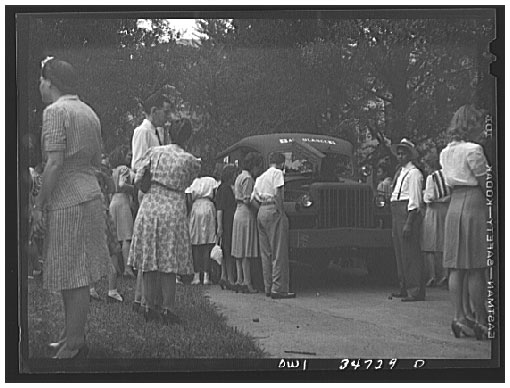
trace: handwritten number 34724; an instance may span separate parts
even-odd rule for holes
[[[339,366],[339,370],[344,370],[350,368],[356,370],[360,368],[369,369],[373,366],[373,369],[382,369],[384,365],[384,360],[370,360],[370,359],[362,361],[358,359],[359,360],[342,359]],[[397,359],[391,359],[388,363],[390,370],[394,368],[397,362]]]

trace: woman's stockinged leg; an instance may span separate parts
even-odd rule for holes
[[[251,278],[251,274],[250,259],[248,258],[243,258],[242,261],[243,281],[242,285],[243,284],[250,287],[252,286]]]
[[[464,314],[465,316],[470,318],[473,320],[474,318],[471,300],[469,288],[469,282],[468,284],[469,278],[468,273],[465,274],[463,281],[462,303]]]
[[[111,261],[109,267],[108,282],[109,290],[116,290],[117,288],[117,270],[114,265],[113,261],[117,259],[117,255],[111,255],[110,258]]]
[[[472,302],[476,320],[479,323],[487,327],[487,313],[485,307],[484,299],[487,294],[485,283],[484,269],[473,269],[468,271],[467,275],[468,279],[469,294],[471,302]]]
[[[124,274],[130,276],[135,276],[133,271],[132,268],[127,265],[129,255],[131,240],[126,240],[121,242],[122,246],[121,250],[123,258],[124,268]]]
[[[242,260],[243,259],[238,259],[236,258],[235,260],[237,273],[237,277],[236,284],[241,285],[244,283],[243,273]]]
[[[234,284],[234,260],[230,254],[226,255],[225,256],[224,264],[226,264],[227,280],[232,284]]]
[[[463,307],[463,284],[466,271],[457,269],[451,269],[449,277],[449,292],[450,298],[454,311],[454,319],[459,320],[464,320],[465,318]]]
[[[426,262],[428,276],[427,285],[430,286],[434,283],[436,279],[435,270],[435,254],[432,252],[426,252],[424,253],[425,259],[425,264]]]
[[[174,311],[175,306],[176,284],[176,273],[166,273],[160,272],[160,279],[163,298],[162,305],[162,309],[166,309]]]
[[[69,290],[63,290],[62,293],[64,300],[66,323],[66,346],[69,351],[73,351],[78,349],[84,344],[85,328],[89,307],[89,286],[88,286],[78,288]]]

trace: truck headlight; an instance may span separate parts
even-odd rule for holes
[[[386,199],[384,195],[377,195],[375,198],[375,204],[378,208],[382,208],[384,207],[386,203]]]
[[[309,194],[303,194],[300,199],[300,204],[305,208],[309,208],[311,205],[312,207],[313,202]]]
[[[371,174],[372,170],[370,165],[363,165],[365,166],[361,167],[360,172],[363,177],[367,177]]]

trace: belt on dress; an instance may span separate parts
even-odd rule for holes
[[[167,190],[179,193],[183,193],[183,191],[182,190],[178,190],[167,186],[156,181],[151,181],[151,185],[156,185],[161,187]]]

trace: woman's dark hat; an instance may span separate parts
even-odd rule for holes
[[[416,146],[409,140],[405,138],[403,138],[400,143],[392,145],[391,148],[392,152],[396,155],[399,148],[404,148],[409,152],[411,156],[411,160],[416,160],[419,156],[417,149],[416,151]]]

